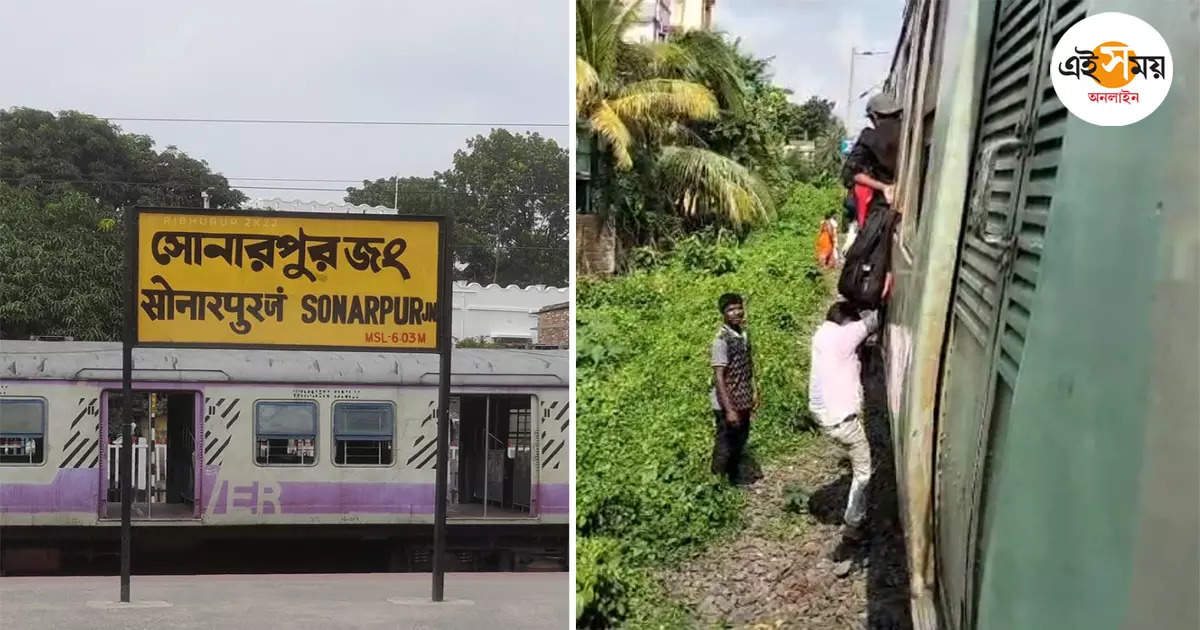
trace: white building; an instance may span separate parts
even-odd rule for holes
[[[664,41],[669,33],[670,25],[670,8],[671,0],[643,0],[641,8],[642,14],[636,25],[628,29],[625,34],[625,40],[633,42]]]
[[[798,154],[803,161],[811,161],[815,155],[816,147],[816,142],[812,140],[796,140],[785,145],[784,150],[786,154]]]
[[[671,5],[670,22],[673,31],[704,30],[711,30],[716,0],[672,0]]]
[[[568,289],[535,285],[522,288],[515,285],[504,287],[494,284],[483,286],[477,283],[455,282],[453,289],[452,335],[456,342],[465,339],[481,339],[489,341],[537,344],[538,312],[544,307],[570,300]]]
[[[665,41],[670,33],[691,30],[711,29],[716,0],[642,0],[642,15],[636,26],[629,29],[626,34],[627,41]]]

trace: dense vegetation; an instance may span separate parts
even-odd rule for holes
[[[120,338],[122,281],[121,269],[123,233],[117,228],[115,211],[105,208],[81,192],[65,191],[44,197],[28,189],[18,189],[0,182],[0,334],[9,339],[27,338],[31,335],[61,335],[90,340],[115,340]]]
[[[625,35],[642,16],[642,3],[617,0],[576,0],[576,115],[600,147],[595,204],[604,213],[613,213],[619,234],[630,243],[650,242],[673,227],[719,222],[743,228],[765,222],[773,213],[772,199],[762,181],[736,160],[706,148],[695,130],[702,124],[719,121],[723,113],[743,111],[747,94],[740,75],[736,53],[720,35],[704,32],[688,33],[666,42],[630,42]]]
[[[101,205],[112,209],[137,205],[201,207],[201,191],[208,190],[212,207],[237,208],[247,200],[243,193],[230,187],[225,177],[213,172],[205,161],[192,158],[172,144],[157,152],[154,140],[148,136],[123,132],[117,125],[88,114],[74,111],[55,113],[28,108],[0,109],[0,182],[33,190],[47,198],[69,191],[81,191]]]
[[[237,208],[247,200],[243,193],[230,187],[225,177],[211,171],[206,162],[190,157],[172,145],[158,152],[149,136],[125,133],[107,121],[80,112],[66,111],[58,114],[27,108],[0,110],[0,277],[0,335],[4,338],[27,338],[31,335],[65,335],[86,340],[118,340],[121,328],[121,264],[123,248],[122,209],[135,205],[199,207],[202,191],[209,191],[212,206]]]
[[[735,291],[745,295],[764,405],[753,427],[749,451],[759,460],[798,446],[806,438],[807,335],[828,298],[827,285],[813,258],[812,249],[820,218],[841,201],[842,190],[800,183],[792,186],[771,229],[754,232],[742,243],[726,233],[695,234],[677,241],[669,253],[646,249],[635,256],[640,268],[616,278],[581,280],[577,295],[577,595],[577,622],[583,627],[610,627],[624,620],[639,627],[662,612],[662,597],[649,577],[651,569],[729,530],[740,520],[740,493],[709,472],[713,422],[707,397],[711,376],[707,352],[720,318],[714,301],[722,292]]]
[[[625,35],[643,12],[640,1],[576,0],[576,100],[583,140],[595,146],[588,205],[611,223],[621,244],[623,275],[607,279],[581,279],[577,288],[577,626],[679,627],[689,621],[652,578],[653,572],[735,528],[742,516],[741,494],[709,472],[713,428],[707,393],[712,379],[707,350],[720,320],[715,301],[722,292],[735,291],[745,295],[764,405],[754,424],[750,445],[751,458],[768,459],[812,438],[805,427],[808,334],[828,296],[827,285],[813,258],[813,242],[822,217],[839,208],[843,192],[832,184],[842,162],[838,144],[845,133],[829,100],[814,97],[800,105],[791,101],[791,92],[771,81],[770,62],[742,51],[736,39],[712,32],[678,32],[664,42],[635,42]],[[816,150],[807,156],[795,150],[799,141],[813,141]]]
[[[626,248],[652,245],[713,226],[733,229],[740,234],[768,223],[792,181],[827,182],[840,166],[838,144],[844,132],[832,114],[833,102],[815,96],[801,105],[790,101],[791,92],[771,82],[770,60],[757,58],[741,50],[737,41],[721,33],[695,31],[675,34],[666,42],[633,42],[625,35],[642,13],[641,3],[616,0],[577,0],[576,105],[585,142],[593,142],[599,155],[593,167],[590,206],[609,218]],[[801,139],[816,143],[816,153],[808,160],[793,149]]]

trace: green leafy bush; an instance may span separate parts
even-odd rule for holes
[[[124,229],[114,211],[103,207],[82,192],[64,191],[45,194],[0,183],[0,331],[5,339],[20,339],[35,335],[61,335],[89,341],[111,341],[120,339],[122,320],[122,259]]]
[[[576,580],[576,610],[577,626],[584,628],[607,628],[611,620],[625,619],[628,612],[630,588],[637,579],[623,563],[619,541],[608,538],[589,538],[579,540],[577,547]]]
[[[710,242],[695,235],[679,242],[675,253],[675,257],[683,268],[690,271],[709,274],[718,276],[736,271],[743,260],[740,250],[735,246],[720,241]]]
[[[663,253],[655,248],[647,246],[633,248],[628,255],[628,263],[630,268],[636,270],[648,270],[653,269],[661,264],[664,259]]]
[[[578,413],[577,490],[578,576],[587,570],[587,581],[576,581],[580,594],[577,623],[589,627],[615,626],[626,620],[655,618],[643,607],[661,605],[661,598],[631,595],[646,592],[650,568],[673,561],[736,526],[741,520],[742,493],[709,472],[713,422],[708,396],[712,376],[708,361],[709,345],[720,322],[715,299],[724,292],[735,291],[746,297],[749,332],[755,348],[756,371],[763,388],[763,406],[754,422],[749,445],[751,456],[763,460],[797,447],[804,438],[808,364],[808,337],[829,297],[827,283],[816,267],[813,245],[823,213],[841,203],[842,190],[794,185],[773,228],[751,234],[744,244],[718,234],[682,239],[671,253],[661,253],[656,267],[613,279],[580,281],[577,302],[577,395]]]

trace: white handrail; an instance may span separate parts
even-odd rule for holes
[[[133,449],[134,490],[145,490],[149,484],[150,478],[150,468],[147,454],[148,446],[144,438],[139,438]],[[108,444],[108,480],[110,488],[120,488],[120,453],[122,444]]]
[[[153,488],[165,488],[166,472],[166,444],[160,443],[155,443],[152,462],[152,474]]]

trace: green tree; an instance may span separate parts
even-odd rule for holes
[[[437,204],[445,198],[445,189],[435,177],[394,177],[364,180],[362,186],[347,188],[347,194],[344,199],[348,203],[359,205],[378,206],[396,209],[400,214],[436,214],[442,211]]]
[[[567,152],[554,141],[535,133],[516,134],[504,129],[495,129],[487,136],[479,135],[466,141],[466,148],[455,153],[451,169],[426,177],[400,178],[398,211],[411,214],[441,214],[453,209],[456,227],[454,241],[456,261],[467,266],[456,272],[456,279],[487,284],[542,284],[565,286],[568,281],[568,192],[569,164]],[[395,178],[365,181],[361,188],[349,188],[345,200],[350,203],[393,207],[398,194]]]
[[[785,162],[786,144],[795,137],[790,134],[796,106],[788,100],[789,91],[769,84],[751,84],[751,89],[742,112],[728,112],[714,123],[698,130],[698,135],[713,150],[745,166],[772,184],[778,184],[788,178]]]
[[[815,140],[830,132],[831,128],[839,123],[833,114],[834,102],[817,96],[813,96],[798,107],[798,114],[793,131],[794,137],[801,137],[807,139]]]
[[[640,15],[641,1],[627,3],[620,0],[576,0],[577,83],[576,96],[578,115],[600,139],[611,161],[607,182],[608,194],[601,207],[616,206],[620,227],[635,238],[659,206],[689,217],[726,221],[740,227],[764,220],[772,213],[771,200],[743,167],[724,155],[705,149],[689,124],[718,119],[723,107],[732,111],[741,110],[744,92],[736,62],[716,36],[705,33],[689,34],[664,43],[638,44],[625,42],[623,37]]]
[[[792,92],[774,84],[770,72],[771,58],[757,58],[738,50],[738,42],[724,42],[730,54],[735,55],[746,90],[745,104],[741,111],[726,111],[714,122],[697,126],[697,135],[712,150],[732,158],[765,180],[774,192],[778,201],[787,195],[793,181],[825,181],[841,167],[835,140],[833,152],[826,150],[841,124],[832,113],[834,102],[818,97],[812,97],[799,106],[791,100]],[[816,144],[816,153],[808,157],[789,151],[788,146],[796,140],[810,140]]]
[[[0,337],[11,339],[27,338],[31,335],[69,335],[77,339],[99,341],[120,339],[122,315],[122,232],[117,214],[81,192],[68,190],[46,195],[0,183],[0,287]]]
[[[193,159],[172,145],[160,152],[154,150],[154,141],[148,136],[124,133],[114,124],[87,114],[65,110],[58,114],[29,108],[0,109],[0,181],[51,196],[70,190],[81,191],[105,206],[114,208],[140,205],[202,207],[201,193],[208,190],[211,207],[236,208],[247,200],[243,193],[230,187],[225,177],[212,172],[205,161]]]
[[[846,134],[845,129],[837,119],[833,119],[820,135],[815,138],[815,150],[811,159],[799,173],[802,180],[822,185],[835,186],[840,186],[840,174],[844,158],[841,152],[841,142]]]
[[[552,140],[535,133],[515,134],[503,129],[495,129],[487,136],[479,135],[467,141],[467,149],[455,152],[452,169],[436,175],[447,191],[447,199],[455,201],[457,233],[455,251],[457,260],[469,264],[463,272],[465,279],[482,283],[567,285],[568,281],[569,181],[570,166],[567,151]]]

